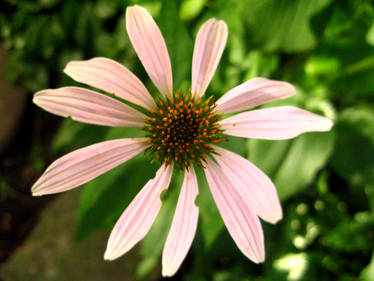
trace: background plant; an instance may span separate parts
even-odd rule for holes
[[[295,97],[275,104],[293,104],[327,116],[336,122],[331,133],[310,133],[289,141],[243,140],[231,137],[226,146],[249,159],[271,177],[275,183],[282,201],[285,218],[275,226],[265,224],[267,261],[262,265],[254,265],[241,255],[226,231],[203,178],[200,174],[200,194],[197,200],[200,208],[199,228],[190,254],[176,278],[187,280],[334,280],[372,280],[374,272],[374,162],[374,3],[368,0],[216,0],[152,1],[90,0],[7,0],[0,3],[0,18],[1,38],[10,54],[7,70],[9,80],[25,87],[31,94],[41,89],[75,84],[62,71],[67,61],[102,56],[117,60],[135,72],[155,92],[131,46],[125,30],[124,12],[126,5],[139,4],[147,8],[156,19],[165,37],[172,63],[175,88],[189,87],[193,40],[201,23],[213,16],[227,21],[229,29],[229,39],[221,62],[207,92],[217,98],[235,85],[257,76],[288,81],[297,87],[298,93]],[[97,229],[112,227],[124,208],[157,169],[156,163],[150,170],[145,156],[140,156],[87,184],[82,188],[77,235],[82,240]],[[56,157],[76,148],[105,140],[142,134],[135,129],[107,128],[63,120],[50,149]],[[142,261],[137,268],[138,276],[145,277],[160,261],[161,250],[172,218],[171,212],[175,207],[180,175],[176,175],[169,192],[163,199],[165,203],[157,220],[141,246]],[[36,152],[34,164],[41,171],[48,163]]]

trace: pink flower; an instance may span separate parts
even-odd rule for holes
[[[264,239],[259,217],[268,222],[275,223],[282,218],[282,211],[275,187],[269,178],[246,159],[216,145],[225,139],[224,134],[249,138],[272,139],[288,139],[305,132],[330,130],[332,122],[325,118],[292,106],[285,106],[253,110],[225,118],[226,114],[242,111],[295,94],[295,89],[288,83],[259,78],[255,78],[232,89],[216,102],[204,95],[215,71],[224,49],[228,34],[226,23],[213,18],[204,23],[198,32],[194,48],[192,68],[192,87],[190,92],[173,92],[172,73],[169,56],[162,34],[148,12],[139,6],[131,6],[126,10],[126,26],[131,41],[145,69],[160,93],[155,100],[150,94],[139,79],[126,68],[118,63],[107,58],[96,58],[86,61],[74,61],[69,63],[63,71],[75,80],[107,92],[144,108],[144,113],[105,95],[79,87],[69,87],[43,90],[35,94],[34,103],[52,113],[86,123],[110,126],[141,127],[145,130],[145,138],[122,139],[107,141],[79,149],[53,162],[31,189],[34,196],[62,192],[81,185],[144,151],[159,160],[161,166],[153,179],[149,180],[120,217],[110,236],[104,258],[108,260],[116,259],[128,251],[147,234],[161,207],[160,193],[168,188],[174,168],[184,170],[185,174],[172,224],[163,250],[162,263],[164,276],[171,276],[177,271],[191,246],[198,222],[198,208],[195,204],[198,188],[195,167],[203,168],[213,197],[230,234],[242,253],[256,263],[264,261]]]

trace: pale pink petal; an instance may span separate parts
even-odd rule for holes
[[[254,78],[232,89],[221,97],[216,103],[218,112],[224,114],[246,110],[273,101],[289,97],[295,94],[296,90],[292,85],[286,82],[270,80],[263,78]]]
[[[276,189],[271,180],[259,169],[246,159],[237,154],[216,146],[214,146],[215,151],[220,155],[214,157],[221,168],[223,176],[228,178],[233,183],[232,185],[237,191],[237,193],[241,195],[255,213],[263,219],[271,223],[275,223],[282,218],[282,211]]]
[[[193,93],[200,97],[204,94],[214,74],[223,52],[228,36],[228,31],[226,23],[224,21],[213,18],[202,25],[198,32],[194,48],[192,67],[192,93]]]
[[[147,148],[147,143],[145,138],[135,138],[133,139],[122,139],[107,141],[103,142],[79,149],[64,156],[53,162],[33,186],[32,191],[34,196],[56,193],[66,191],[83,184],[132,158]]]
[[[64,70],[65,73],[78,82],[84,83],[93,87],[97,88],[138,105],[150,110],[154,109],[155,105],[154,100],[140,80],[130,71],[119,63],[110,59],[99,57],[84,61],[73,61],[68,63]]]
[[[229,232],[236,244],[243,254],[256,263],[263,262],[265,258],[264,239],[261,225],[257,216],[248,202],[246,197],[239,193],[235,187],[233,182],[225,175],[223,170],[215,163],[210,159],[208,159],[205,172],[209,187],[224,222]]]
[[[195,204],[195,200],[198,194],[198,185],[196,175],[193,167],[192,167],[185,171],[185,176],[179,197],[177,207],[169,233],[163,250],[162,261],[162,276],[173,276],[178,269],[186,256],[190,248],[195,235],[198,221],[198,208]]]
[[[145,236],[151,227],[161,207],[162,203],[160,197],[162,191],[168,188],[171,178],[173,169],[171,165],[166,166],[164,163],[159,169],[154,179],[149,180],[148,182],[138,194],[126,209],[117,222],[112,231],[109,239],[104,257],[107,260],[113,260],[126,253]]]
[[[234,116],[218,121],[225,134],[236,136],[249,138],[270,139],[276,140],[293,138],[305,132],[322,131],[326,131],[330,130],[333,124],[332,121],[326,118],[293,106],[279,106],[281,107],[276,107],[254,110],[238,114]]]
[[[172,72],[170,60],[164,39],[157,25],[147,10],[139,6],[135,5],[127,8],[126,13],[126,27],[130,40],[144,67],[153,82],[160,92],[162,94],[168,97],[172,97],[173,90],[172,79]]]
[[[63,87],[65,88],[41,90],[34,95],[33,102],[45,110],[54,114],[65,117],[70,117],[74,120],[87,123],[100,125],[111,126],[140,127],[144,126],[145,115],[125,104],[99,93],[87,89],[76,87]]]

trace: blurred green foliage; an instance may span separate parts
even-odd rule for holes
[[[165,37],[172,62],[175,89],[189,87],[193,40],[200,25],[210,17],[222,18],[228,23],[230,35],[223,57],[207,93],[218,97],[234,86],[256,76],[288,81],[297,87],[298,93],[294,98],[270,104],[293,104],[324,115],[334,120],[335,126],[331,133],[310,133],[288,141],[245,140],[231,137],[227,147],[247,157],[270,176],[278,188],[284,210],[284,220],[274,226],[265,224],[267,261],[261,265],[252,264],[238,250],[225,229],[201,172],[199,172],[200,193],[198,200],[200,211],[199,229],[187,261],[183,265],[175,280],[213,280],[217,281],[242,280],[374,280],[374,107],[374,3],[369,0],[189,0],[180,1],[66,0],[5,0],[0,5],[0,19],[1,37],[10,54],[7,71],[10,80],[26,87],[31,93],[41,89],[75,84],[61,72],[67,62],[74,59],[86,59],[96,56],[105,56],[121,62],[135,73],[155,92],[132,48],[125,30],[124,12],[127,5],[138,4],[145,6],[156,19]],[[137,192],[154,173],[157,166],[140,156],[87,184],[82,190],[78,237],[83,239],[98,228],[110,228]],[[142,244],[140,252],[144,258],[137,270],[139,277],[146,277],[160,262],[160,256],[175,206],[182,175],[176,174],[169,192],[163,197],[164,205],[156,222]],[[66,119],[62,125],[53,144],[54,154],[60,155],[73,149],[108,139],[138,135],[140,131],[117,128],[111,129],[81,124]]]

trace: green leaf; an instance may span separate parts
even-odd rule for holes
[[[342,221],[339,225],[332,229],[325,235],[321,239],[321,243],[325,246],[337,251],[349,253],[353,253],[359,251],[364,252],[372,248],[370,245],[372,240],[369,234],[374,226],[374,216],[368,212],[357,214],[354,220],[348,220]]]
[[[370,28],[367,33],[366,39],[367,43],[368,43],[373,46],[374,46],[374,22],[373,22]]]
[[[329,4],[332,0],[317,0],[313,1],[305,0],[265,0],[261,1],[253,0],[248,0],[247,5],[246,14],[245,18],[249,26],[249,30],[255,42],[263,46],[265,50],[270,51],[280,50],[287,52],[298,52],[307,50],[315,46],[316,40],[310,26],[310,21],[313,15],[320,11]]]
[[[113,226],[120,215],[125,209],[136,195],[140,189],[144,186],[149,179],[154,177],[156,169],[158,165],[151,165],[149,159],[143,153],[116,168],[87,183],[82,190],[80,202],[78,228],[77,235],[79,239],[84,239],[94,231],[99,228],[109,228]],[[122,137],[135,137],[141,134],[140,129],[128,128],[111,128],[105,139],[107,140]]]
[[[370,262],[361,272],[360,275],[360,280],[365,281],[372,281],[373,275],[374,277],[374,251]]]
[[[156,169],[150,165],[148,159],[142,155],[137,157],[93,180],[86,184],[81,194],[77,235],[78,239],[84,239],[94,231],[100,228],[111,228],[142,187],[144,186],[149,179],[153,177]]]
[[[109,129],[103,126],[89,125],[75,121],[70,118],[63,119],[63,121],[53,141],[52,146],[52,152],[58,153],[61,151],[69,151],[93,144],[103,140]]]
[[[374,166],[373,162],[374,156],[374,114],[372,109],[361,107],[353,107],[343,111],[340,115],[335,129],[337,133],[336,143],[333,154],[330,161],[335,171],[343,178],[353,185],[358,186],[372,185],[374,181]]]
[[[374,74],[374,63],[373,48],[360,44],[351,45],[340,49],[333,46],[333,50],[331,50],[340,56],[342,70],[338,72],[333,76],[330,77],[330,87],[335,93],[339,93],[338,100],[342,100],[341,93],[344,93],[343,102],[351,105],[357,102],[359,98],[370,98],[374,89],[374,81],[372,78]]]
[[[171,59],[173,74],[173,82],[175,90],[179,90],[183,82],[190,77],[191,70],[192,52],[193,47],[191,38],[186,28],[185,23],[180,20],[178,15],[179,7],[179,1],[172,1],[164,0],[162,2],[162,6],[159,19],[157,22],[165,39],[169,54]]]
[[[97,5],[95,7],[95,11],[99,19],[103,19],[104,20],[109,18],[113,16],[116,12],[122,8],[118,1],[106,0],[100,0],[102,1],[98,1]]]
[[[226,135],[224,136],[227,138],[225,143],[224,141],[221,145],[221,146],[226,149],[234,152],[245,157],[247,152],[246,145],[247,140],[243,138]]]
[[[278,188],[280,199],[285,199],[307,187],[313,180],[316,174],[326,163],[332,151],[334,142],[334,136],[333,132],[325,132],[323,133],[314,133],[307,135],[303,135],[294,140],[291,147],[288,151],[287,155],[284,159],[280,168],[277,172],[274,182]]]
[[[206,0],[184,0],[182,4],[181,3],[180,14],[180,18],[184,20],[192,19],[196,17],[202,10],[206,2]]]
[[[207,90],[207,93],[213,93],[217,99],[218,98],[227,91],[236,86],[243,81],[241,76],[242,72],[247,71],[249,67],[248,60],[245,56],[249,52],[246,48],[246,43],[245,39],[247,38],[246,27],[243,23],[244,11],[247,7],[245,1],[227,0],[218,0],[213,2],[206,14],[195,27],[196,33],[203,23],[213,17],[226,22],[228,26],[229,35],[225,49],[211,82]]]
[[[313,77],[328,76],[334,75],[339,69],[341,67],[338,59],[333,57],[327,56],[310,56],[308,60],[305,65],[305,70],[308,75]]]
[[[162,252],[171,224],[177,203],[179,192],[183,179],[183,174],[175,171],[171,183],[167,191],[161,194],[162,202],[162,206],[158,215],[149,232],[142,241],[140,251],[143,258],[137,269],[137,275],[140,277],[144,277],[158,265]]]
[[[79,7],[80,12],[74,22],[76,22],[76,27],[74,31],[74,36],[76,41],[79,48],[84,49],[88,53],[92,52],[92,49],[95,44],[95,39],[99,31],[99,22],[93,9],[93,5],[87,3]]]
[[[279,168],[286,155],[290,145],[290,141],[286,140],[274,141],[260,140],[256,139],[248,140],[248,147],[249,159],[271,178],[275,176],[276,172]]]
[[[306,188],[313,180],[317,172],[325,165],[332,150],[334,141],[334,132],[325,132],[323,133],[310,133],[299,136],[293,140],[276,142],[263,140],[249,140],[249,160],[270,176],[277,188],[281,200],[284,200]]]
[[[200,168],[196,170],[197,174],[199,187],[199,194],[196,203],[199,208],[199,215],[200,213],[199,222],[199,226],[203,239],[205,248],[209,249],[213,244],[223,228],[224,228],[224,224],[209,189],[209,187],[203,172]]]

